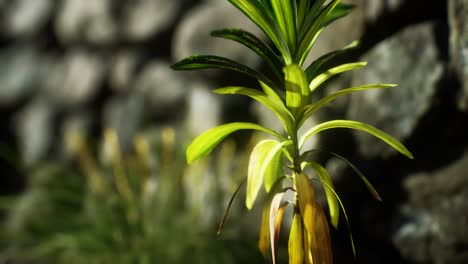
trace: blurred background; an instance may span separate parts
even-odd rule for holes
[[[185,164],[185,147],[196,135],[213,126],[230,121],[256,121],[277,129],[282,127],[267,110],[246,98],[214,95],[210,90],[226,85],[256,86],[256,82],[225,71],[174,72],[168,66],[191,54],[215,54],[237,60],[258,69],[265,66],[252,52],[233,42],[209,37],[210,30],[230,27],[243,28],[255,33],[260,32],[225,0],[0,0],[0,263],[268,263],[256,249],[261,206],[259,202],[250,213],[243,206],[244,187],[240,189],[223,232],[216,237],[217,226],[232,194],[245,177],[249,153],[258,134],[239,133],[217,149],[212,157],[189,167]],[[329,119],[344,118],[367,122],[395,136],[413,152],[416,160],[408,160],[377,140],[358,132],[338,130],[321,134],[310,146],[334,151],[348,158],[368,177],[383,198],[382,204],[373,200],[352,170],[337,159],[324,159],[348,212],[357,250],[357,263],[468,263],[468,0],[349,0],[358,6],[352,14],[324,31],[310,56],[310,61],[328,51],[340,48],[359,38],[361,45],[352,58],[370,62],[366,68],[343,75],[326,83],[324,93],[366,83],[383,82],[400,84],[391,90],[361,92],[340,100],[311,120],[309,125]],[[340,230],[332,232],[336,263],[353,263],[346,225],[342,224]],[[280,256],[285,263],[287,241],[282,240]]]

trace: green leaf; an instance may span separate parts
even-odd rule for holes
[[[292,224],[291,226],[288,244],[289,264],[304,264],[304,250],[302,220],[300,213],[294,213]]]
[[[238,186],[233,194],[230,199],[227,207],[223,215],[220,223],[218,227],[217,235],[221,235],[220,234],[225,224],[234,200],[234,199],[238,193],[244,183],[246,182],[247,178],[245,178]]]
[[[246,75],[254,78],[263,82],[267,84],[271,87],[276,87],[274,83],[267,77],[261,73],[245,65],[241,64],[237,62],[223,57],[211,55],[196,55],[184,59],[178,62],[171,66],[172,69],[177,70],[185,70],[208,69],[223,69],[232,70]]]
[[[294,10],[293,1],[297,0],[271,0],[271,5],[273,9],[278,25],[281,30],[283,35],[286,39],[289,46],[290,51],[292,51],[297,47],[296,24],[295,12]]]
[[[278,49],[282,55],[288,65],[291,61],[291,55],[289,49],[285,40],[281,37],[280,30],[268,15],[268,14],[264,12],[268,12],[264,5],[262,6],[258,1],[254,0],[228,0],[232,4],[242,12],[264,32],[272,41]]]
[[[372,126],[365,124],[361,122],[348,120],[334,120],[332,121],[324,122],[312,128],[305,133],[301,138],[299,144],[300,149],[307,139],[313,135],[324,130],[335,128],[347,128],[359,130],[370,134],[378,138],[386,143],[404,155],[411,159],[415,158],[406,147],[395,138],[380,130]]]
[[[249,123],[235,122],[237,123],[231,123],[218,126],[207,131],[202,134],[195,139],[188,147],[186,152],[186,156],[188,164],[190,164],[204,157],[210,153],[222,140],[230,134],[236,131],[241,130],[247,130],[249,129],[262,131],[270,134],[284,141],[284,137],[272,130],[266,128],[257,124]]]
[[[350,239],[351,244],[354,257],[356,257],[356,251],[354,242],[353,237],[351,231],[350,225],[347,213],[346,214],[346,210],[341,200],[338,195],[333,188],[326,183],[321,180],[317,179],[311,179],[320,182],[322,185],[323,186],[330,190],[335,196],[339,203],[342,209],[344,217],[345,217],[345,221],[347,225],[349,233]]]
[[[324,26],[326,26],[337,20],[346,16],[352,12],[356,7],[354,4],[344,3],[339,3],[335,8],[327,17],[324,23]]]
[[[270,109],[281,121],[285,128],[288,133],[292,133],[294,128],[295,123],[294,118],[287,108],[285,107],[283,102],[277,97],[267,95],[259,91],[250,88],[240,87],[225,87],[214,90],[215,93],[222,94],[233,94],[249,96],[253,99],[258,101]]]
[[[301,120],[299,124],[299,127],[310,117],[316,112],[329,103],[334,100],[341,96],[349,94],[354,92],[366,90],[371,89],[380,89],[391,88],[396,86],[396,84],[367,84],[369,85],[364,85],[356,87],[348,88],[339,91],[331,94],[321,99],[315,103],[309,105],[304,108],[304,112],[302,115]]]
[[[327,80],[334,76],[343,72],[356,69],[361,68],[367,65],[367,63],[365,62],[356,62],[354,63],[349,63],[338,66],[330,69],[323,73],[318,75],[311,81],[309,85],[310,91],[313,91],[323,83]]]
[[[339,212],[339,205],[337,200],[334,194],[328,189],[324,187],[324,189],[326,196],[329,208],[330,213],[330,217],[332,225],[337,229],[338,228]],[[307,162],[303,165],[305,166],[309,166],[313,168],[314,169],[321,180],[322,181],[326,183],[331,187],[329,188],[334,188],[333,183],[329,174],[327,170],[321,165],[315,162]]]
[[[334,62],[336,58],[350,52],[350,51],[354,51],[358,46],[359,48],[359,41],[354,41],[352,42],[342,49],[334,51],[328,53],[323,55],[311,63],[305,70],[308,80],[311,80],[319,74],[319,73],[324,71],[323,68],[327,65]],[[334,67],[338,65],[336,65],[331,66]]]
[[[310,102],[310,91],[307,85],[307,79],[305,73],[299,66],[295,64],[287,65],[283,70],[285,75],[286,97],[286,104],[287,108],[291,111],[294,117],[297,117],[302,110],[302,108]]]
[[[310,1],[308,0],[299,0],[299,2],[297,8],[296,27],[298,29],[299,29],[303,26],[302,25],[304,22],[307,12],[309,9],[309,5]]]
[[[226,38],[240,43],[244,45],[253,51],[263,59],[270,67],[279,81],[283,83],[283,76],[281,70],[283,66],[283,62],[282,62],[271,48],[253,34],[244,30],[240,29],[224,29],[222,30],[218,30],[211,33],[212,36]]]
[[[328,16],[338,4],[340,0],[334,0],[329,3],[326,7],[322,9],[320,15],[317,17],[314,16],[311,11],[310,15],[308,15],[308,23],[305,23],[301,29],[305,29],[302,34],[299,35],[299,46],[296,55],[296,61],[298,61],[300,66],[302,65],[319,34],[323,28],[325,20]],[[316,4],[320,3],[320,7],[324,1],[320,0]],[[315,5],[310,9],[313,10]]]

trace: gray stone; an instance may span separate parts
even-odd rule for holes
[[[43,93],[50,98],[52,102],[65,107],[74,106],[89,102],[98,91],[106,73],[106,65],[103,60],[96,56],[83,51],[76,50],[68,53],[62,61],[53,61],[50,66],[45,70],[43,83],[41,88]]]
[[[451,62],[457,73],[462,87],[462,91],[458,102],[459,108],[463,111],[468,111],[468,3],[463,0],[449,0],[449,16],[450,32]]]
[[[0,105],[12,105],[22,98],[29,94],[33,91],[38,80],[40,59],[38,53],[34,48],[27,46],[21,46],[4,50],[0,54],[0,82],[1,86],[0,91]]]
[[[90,0],[63,0],[58,10],[58,15],[55,22],[55,30],[60,40],[65,43],[82,42],[87,42],[95,44],[109,44],[116,40],[118,36],[118,27],[115,20],[111,14],[112,7],[116,4],[111,0],[102,0],[98,1]]]
[[[28,0],[17,0],[5,5],[5,9],[0,9],[0,13],[3,17],[3,24],[1,27],[6,34],[15,37],[26,37],[39,33],[42,28],[51,16],[53,9],[53,4],[52,0],[36,0],[32,1]]]
[[[197,54],[202,54],[217,55],[229,58],[242,63],[255,67],[259,65],[260,61],[259,57],[257,56],[247,48],[239,44],[232,41],[223,39],[210,37],[210,31],[226,28],[241,28],[258,35],[261,31],[239,11],[226,1],[219,1],[217,2],[209,2],[203,3],[186,13],[182,20],[177,26],[173,42],[172,56],[175,61]]]
[[[361,121],[377,127],[390,134],[402,141],[408,138],[413,132],[417,126],[419,121],[432,106],[438,83],[443,75],[444,66],[438,59],[438,50],[434,39],[433,24],[426,23],[407,28],[389,39],[378,45],[362,58],[370,63],[366,68],[355,71],[352,82],[354,86],[375,83],[396,83],[400,85],[391,89],[377,89],[354,93],[351,97],[350,105],[347,115],[349,119]],[[395,153],[393,149],[371,136],[361,132],[355,132],[360,152],[367,157],[386,157]]]
[[[118,92],[127,92],[130,90],[132,81],[134,81],[134,76],[137,66],[138,58],[135,52],[128,50],[118,52],[112,60],[110,71],[109,82],[112,89]]]
[[[221,121],[221,100],[220,95],[213,94],[208,88],[207,84],[196,82],[191,85],[188,96],[187,105],[188,103],[187,116],[187,125],[189,133],[194,136],[197,136],[209,129],[219,125]]]
[[[366,15],[366,20],[371,23],[376,21],[382,13],[387,13],[394,12],[400,8],[405,1],[406,0],[374,0],[372,1],[365,1],[365,3],[363,3],[363,8]]]
[[[39,98],[29,104],[14,116],[15,128],[19,147],[21,156],[21,159],[26,166],[31,166],[44,159],[51,147],[53,134],[53,118],[56,112],[52,105],[45,100]]]
[[[444,168],[434,171],[409,175],[404,182],[404,186],[408,193],[409,201],[402,206],[403,214],[412,216],[404,218],[403,225],[397,230],[394,242],[404,256],[410,260],[428,263],[450,263],[457,264],[468,263],[468,206],[466,202],[468,198],[468,178],[466,174],[468,167],[468,153],[466,152],[461,158]]]
[[[128,0],[124,8],[124,19],[123,30],[126,37],[127,38],[132,41],[138,41],[145,40],[167,29],[175,19],[181,4],[181,1],[177,0],[142,0],[136,1],[132,0]]]
[[[152,111],[162,113],[172,108],[178,111],[184,110],[179,107],[175,107],[183,102],[188,91],[188,83],[181,73],[172,70],[169,63],[161,61],[154,61],[147,64],[141,73],[136,78],[134,85],[134,90],[145,98],[146,106]]]

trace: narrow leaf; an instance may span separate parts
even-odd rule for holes
[[[215,93],[222,94],[231,94],[244,95],[256,100],[264,105],[270,109],[280,120],[288,133],[292,133],[293,131],[295,121],[293,116],[285,106],[281,99],[277,99],[271,96],[269,96],[257,90],[249,88],[241,87],[225,87],[214,90]]]
[[[210,153],[222,140],[230,134],[236,131],[241,130],[247,130],[249,129],[262,131],[270,134],[278,138],[283,140],[285,138],[274,131],[259,125],[251,123],[246,123],[238,122],[236,123],[231,123],[218,126],[207,131],[202,134],[195,139],[188,147],[186,153],[187,162],[190,164],[204,157]]]
[[[314,61],[307,67],[305,71],[307,77],[309,81],[316,77],[319,73],[324,71],[323,67],[333,62],[338,57],[346,54],[350,52],[355,50],[359,45],[359,41],[354,41],[352,42],[342,49],[330,52],[323,55]],[[330,67],[334,67],[339,65],[334,65]]]
[[[283,63],[271,48],[253,34],[244,30],[240,29],[224,29],[222,30],[218,30],[211,33],[212,36],[224,38],[232,40],[240,43],[244,45],[253,51],[263,59],[270,67],[273,71],[279,82],[283,82],[283,76],[281,70],[283,66]]]
[[[303,221],[306,228],[309,232],[314,232],[314,213],[315,195],[313,187],[308,177],[304,173],[294,174],[295,180],[295,187],[299,206]]]
[[[310,91],[307,86],[307,79],[305,73],[299,66],[295,64],[287,65],[283,70],[285,75],[286,97],[286,105],[295,118],[300,113],[303,107],[309,103],[310,99]]]
[[[310,1],[308,0],[299,0],[299,3],[297,7],[296,27],[298,29],[299,29],[303,26],[302,25],[304,22],[307,12],[309,9],[309,5]]]
[[[284,192],[287,190],[281,190],[281,180],[278,180],[273,187],[267,197],[264,205],[262,211],[262,217],[258,245],[259,249],[265,257],[270,245],[270,213],[271,203],[275,195],[279,192]]]
[[[276,19],[275,19],[279,26],[281,30],[283,35],[286,39],[290,50],[294,50],[296,47],[297,38],[296,35],[296,25],[294,7],[292,4],[292,2],[297,0],[271,0],[271,5],[273,9]]]
[[[285,193],[286,192],[280,192],[276,194],[275,194],[272,200],[270,208],[270,213],[269,222],[270,230],[269,228],[270,234],[270,245],[273,264],[276,264],[276,250],[277,240],[279,233],[279,229],[277,228],[278,216],[279,214],[282,218],[282,212],[280,212],[280,207],[281,201]],[[282,211],[284,212],[284,208]]]
[[[308,251],[308,247],[304,250],[303,231],[302,224],[302,219],[299,213],[294,213],[293,219],[290,231],[288,246],[289,264],[304,264],[304,251]]]
[[[339,91],[331,94],[321,99],[315,103],[308,105],[304,107],[304,112],[301,116],[301,119],[299,127],[309,118],[316,112],[334,100],[341,96],[360,91],[371,89],[383,89],[397,86],[394,84],[367,84],[369,85],[364,85],[356,87],[348,88]]]
[[[185,70],[208,69],[223,69],[232,70],[246,75],[264,82],[272,87],[275,87],[274,83],[267,77],[261,73],[245,65],[239,63],[230,59],[218,56],[210,55],[196,55],[184,59],[172,65],[171,68],[175,70]]]
[[[343,72],[356,69],[361,68],[367,65],[367,63],[365,62],[358,62],[354,63],[349,63],[345,64],[332,68],[321,74],[317,76],[310,82],[309,87],[310,91],[313,91],[323,83],[332,77]]]
[[[332,23],[337,20],[346,16],[352,12],[356,7],[356,5],[347,3],[339,3],[331,13],[327,16],[325,21],[324,22],[324,26],[326,26]]]
[[[324,189],[326,196],[329,208],[330,213],[330,217],[332,225],[337,229],[338,228],[339,214],[339,205],[337,200],[334,194],[329,189],[324,187]],[[308,162],[304,164],[311,167],[314,169],[321,180],[322,181],[328,184],[332,189],[334,188],[333,183],[329,174],[327,170],[321,165],[315,162]]]
[[[328,224],[327,219],[323,210],[318,203],[314,203],[313,205],[314,215],[314,230],[312,231],[309,230],[309,245],[313,260],[313,263],[328,264],[333,264],[332,250]]]
[[[220,223],[218,228],[217,235],[221,235],[220,234],[225,224],[234,200],[234,199],[238,193],[244,183],[246,182],[247,178],[245,178],[238,186],[233,194],[230,199],[227,207],[223,215]]]
[[[334,120],[332,121],[324,122],[312,128],[305,133],[300,140],[299,146],[301,148],[307,139],[313,135],[324,130],[335,128],[347,128],[359,130],[370,134],[378,138],[412,160],[414,158],[410,151],[401,143],[396,139],[388,134],[372,126],[365,124],[361,122],[348,120]]]

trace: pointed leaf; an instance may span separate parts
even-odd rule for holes
[[[301,148],[307,139],[313,135],[324,130],[335,128],[347,128],[359,130],[370,134],[378,138],[386,143],[402,154],[406,156],[411,159],[415,158],[406,147],[396,139],[388,134],[372,126],[365,124],[361,122],[348,120],[334,120],[332,121],[324,122],[312,128],[305,133],[300,140],[299,147]]]
[[[307,12],[309,9],[309,5],[310,1],[308,0],[299,0],[299,2],[297,8],[297,9],[296,28],[299,29],[303,26],[302,25],[304,22]]]
[[[279,229],[278,222],[282,223],[281,222],[284,211],[285,206],[280,207],[281,201],[285,193],[286,192],[282,192],[275,194],[272,200],[270,208],[270,213],[269,222],[270,230],[269,228],[270,234],[270,245],[273,264],[276,264],[276,251],[277,241],[279,237]]]
[[[272,201],[275,195],[279,192],[284,192],[287,190],[281,190],[281,180],[278,180],[272,188],[266,199],[265,203],[262,210],[262,217],[258,245],[259,249],[265,257],[270,245],[270,210]]]
[[[221,235],[220,234],[225,224],[234,200],[234,199],[238,193],[244,183],[246,182],[247,178],[245,178],[238,186],[233,194],[230,199],[227,207],[222,217],[222,219],[220,223],[218,228],[217,235]]]
[[[230,134],[236,131],[241,130],[247,130],[249,129],[262,131],[270,134],[280,139],[284,139],[284,137],[274,131],[259,125],[251,123],[244,123],[238,122],[236,123],[231,123],[218,126],[207,131],[202,134],[195,139],[188,147],[186,153],[187,162],[190,164],[204,157],[210,153],[222,140]]]
[[[344,206],[341,200],[338,195],[333,188],[326,183],[318,179],[311,179],[320,182],[322,185],[323,186],[329,189],[336,197],[342,209],[346,224],[349,232],[350,240],[352,248],[353,256],[356,257],[356,253],[355,246],[353,238],[351,231],[349,220]]]
[[[283,82],[283,76],[281,70],[283,66],[283,62],[282,62],[271,48],[253,34],[244,30],[240,29],[224,29],[222,30],[218,30],[211,33],[212,36],[226,38],[240,43],[244,45],[253,51],[263,59],[270,67],[273,71],[279,82]]]
[[[295,180],[295,187],[299,206],[300,210],[303,220],[305,226],[308,231],[311,232],[314,230],[314,213],[315,195],[313,187],[308,177],[304,173],[294,174]]]
[[[177,70],[185,70],[208,69],[223,69],[232,70],[246,75],[262,81],[271,86],[271,87],[275,87],[274,83],[267,77],[261,73],[245,65],[241,64],[237,62],[223,57],[211,55],[196,55],[184,59],[178,62],[171,66],[172,69]]]
[[[324,26],[326,26],[337,20],[346,16],[352,12],[356,7],[356,5],[347,3],[339,3],[335,8],[327,17],[324,23]]]
[[[324,187],[324,189],[326,196],[329,208],[330,213],[330,217],[332,225],[337,229],[338,228],[339,212],[339,205],[337,200],[335,196],[331,190],[327,188]],[[322,181],[326,183],[333,189],[334,187],[333,183],[329,174],[327,170],[321,165],[315,162],[307,162],[306,161],[305,166],[309,166],[313,168],[314,169],[321,180]]]
[[[293,9],[294,7],[292,2],[297,0],[271,0],[271,5],[273,9],[278,25],[281,30],[283,35],[287,40],[288,45],[290,50],[294,50],[296,47],[297,38],[296,35],[296,28],[295,13]]]
[[[270,109],[280,120],[284,126],[286,131],[289,133],[293,133],[294,123],[295,123],[294,118],[287,108],[285,107],[283,102],[279,98],[279,101],[273,97],[265,94],[257,90],[252,89],[243,87],[225,87],[214,90],[215,93],[222,94],[233,94],[249,96],[249,97],[258,101]]]
[[[321,74],[317,76],[311,81],[309,85],[310,91],[313,91],[323,83],[327,80],[334,76],[343,72],[356,69],[361,68],[367,65],[367,63],[365,62],[357,62],[355,63],[349,63],[345,64],[332,68]]]
[[[295,64],[287,65],[283,70],[285,75],[286,97],[286,105],[291,111],[294,117],[298,115],[304,106],[308,104],[310,100],[310,91],[307,86],[307,79],[303,70],[299,66]]]
[[[305,250],[304,245],[303,236],[302,219],[299,213],[294,213],[293,219],[290,231],[289,239],[288,244],[289,264],[304,264],[304,251],[305,251],[309,251],[308,248]]]
[[[367,84],[369,85],[364,85],[356,87],[348,88],[339,91],[331,94],[321,99],[315,103],[308,105],[304,108],[304,112],[302,115],[299,127],[309,118],[316,112],[329,103],[341,96],[360,91],[371,89],[383,89],[397,86],[394,84]]]
[[[342,49],[330,52],[321,56],[310,64],[305,71],[307,77],[309,81],[325,70],[326,69],[322,69],[329,64],[334,62],[336,58],[355,50],[359,45],[359,41],[354,41],[352,42]],[[339,65],[334,65],[330,67],[335,67]]]
[[[318,203],[313,203],[314,217],[314,230],[312,231],[309,230],[309,245],[311,253],[313,259],[313,263],[328,264],[333,264],[332,250],[328,224],[327,219],[323,210]]]

